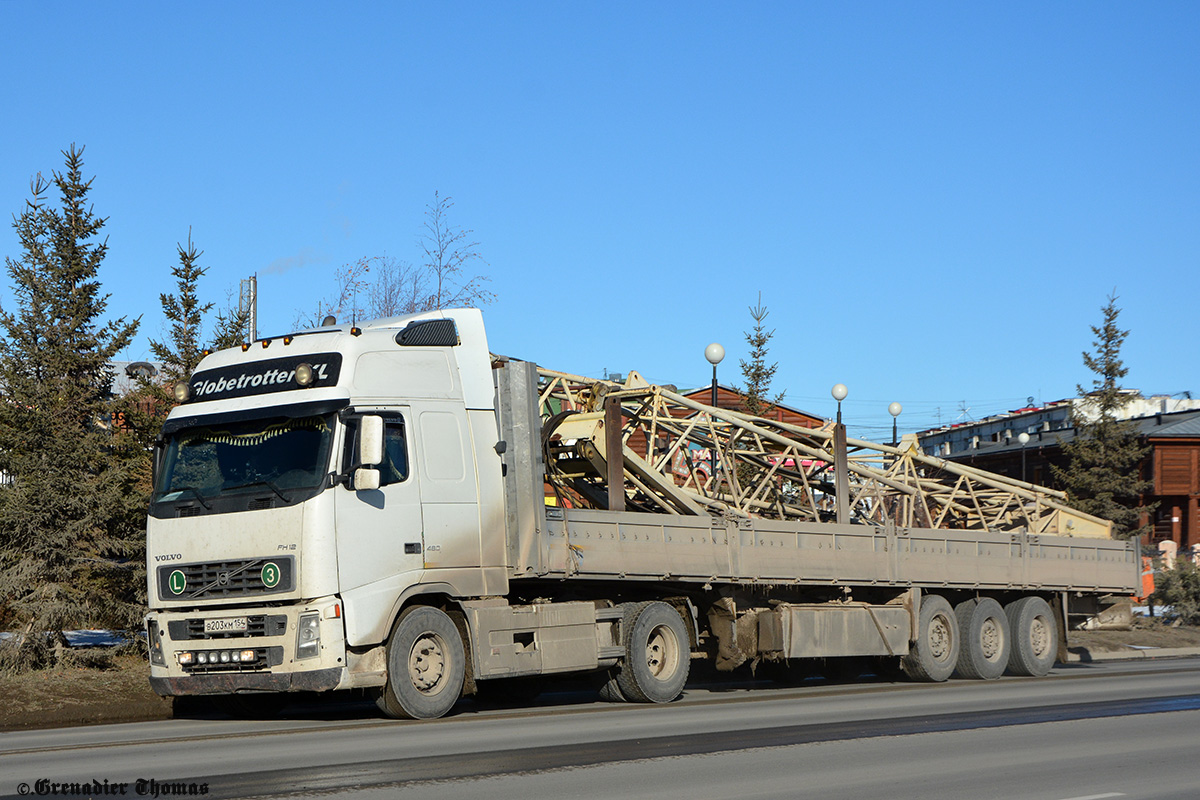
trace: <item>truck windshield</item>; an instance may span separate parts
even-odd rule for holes
[[[208,498],[250,492],[273,493],[287,503],[307,497],[320,487],[327,470],[332,432],[332,418],[327,415],[289,419],[275,418],[216,424],[179,430],[168,439],[153,499],[156,504],[197,498],[203,505]]]

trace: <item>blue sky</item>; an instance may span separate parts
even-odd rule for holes
[[[777,384],[794,406],[831,416],[833,383],[847,383],[846,419],[859,436],[890,437],[889,401],[903,402],[902,431],[983,415],[1069,396],[1090,377],[1080,362],[1108,293],[1116,289],[1128,337],[1126,385],[1150,393],[1200,392],[1197,299],[1200,295],[1200,5],[1185,3],[642,3],[98,4],[0,1],[0,210],[19,214],[33,173],[61,168],[61,148],[83,143],[96,213],[107,216],[110,251],[101,275],[115,315],[142,316],[142,335],[126,356],[146,357],[146,339],[164,333],[158,294],[170,290],[176,244],[191,232],[209,270],[201,290],[220,303],[244,276],[258,274],[260,333],[279,333],[330,291],[335,267],[371,255],[417,260],[422,213],[436,191],[454,198],[451,222],[474,231],[497,301],[485,310],[492,350],[585,375],[637,369],[653,381],[694,387],[710,380],[704,345],[723,342],[722,381],[735,381],[758,292],[770,310]],[[0,256],[19,256],[14,231],[2,227]],[[0,302],[12,303],[6,280],[0,280]]]

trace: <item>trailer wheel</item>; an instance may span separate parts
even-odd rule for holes
[[[465,651],[457,626],[443,611],[427,606],[416,606],[405,611],[396,622],[387,646],[387,681],[376,702],[384,713],[393,718],[426,719],[441,717],[450,711],[461,696],[465,674]]]
[[[1005,609],[1012,635],[1013,642],[1007,668],[1014,674],[1039,677],[1047,675],[1056,662],[1058,643],[1058,629],[1055,617],[1048,603],[1039,596],[1026,596],[1008,604]]]
[[[969,600],[959,604],[954,609],[958,622],[961,642],[957,671],[961,677],[971,679],[999,679],[1009,664],[1011,645],[1010,627],[1007,616],[998,602],[991,598]]]
[[[617,674],[617,685],[625,699],[637,702],[667,703],[678,697],[684,688],[690,667],[690,651],[688,635],[682,618],[675,608],[663,602],[656,601],[629,606],[622,623],[622,632],[625,656]]]
[[[903,657],[901,664],[906,675],[913,680],[925,682],[939,682],[947,680],[954,671],[958,660],[960,641],[959,629],[954,612],[947,600],[939,595],[927,595],[921,599],[917,639],[907,655]]]

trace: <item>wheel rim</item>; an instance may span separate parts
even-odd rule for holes
[[[679,648],[673,631],[666,625],[658,625],[651,631],[647,641],[646,652],[647,666],[652,677],[658,680],[669,679],[677,671],[679,660]]]
[[[423,694],[430,695],[438,693],[444,686],[442,680],[447,667],[444,644],[438,635],[427,633],[418,637],[412,646],[408,662],[409,675],[412,685]]]
[[[1030,642],[1032,651],[1035,656],[1040,659],[1045,657],[1049,650],[1051,640],[1050,627],[1047,621],[1043,617],[1039,616],[1034,618],[1030,626]]]
[[[946,661],[950,655],[952,647],[952,634],[949,621],[944,615],[938,614],[930,621],[928,632],[928,641],[930,654],[934,660],[941,662]]]
[[[985,659],[991,662],[997,661],[1003,652],[1004,638],[1002,629],[994,618],[988,617],[981,626],[980,637],[981,649]]]

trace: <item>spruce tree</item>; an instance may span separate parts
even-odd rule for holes
[[[769,343],[775,332],[765,330],[764,321],[769,312],[761,303],[761,293],[759,293],[757,305],[748,309],[755,324],[752,331],[744,333],[746,341],[750,348],[750,361],[740,360],[740,367],[745,383],[742,405],[746,413],[757,416],[762,416],[774,405],[782,402],[784,395],[783,391],[771,398],[771,383],[778,367],[778,363],[767,364]]]
[[[201,303],[198,296],[198,281],[208,270],[199,266],[198,261],[203,252],[196,249],[189,229],[186,247],[177,243],[178,262],[172,269],[171,275],[176,278],[177,294],[159,294],[164,316],[169,324],[167,342],[149,341],[151,353],[163,366],[163,382],[172,383],[191,375],[202,356],[202,325],[204,316],[213,308],[213,302]]]
[[[14,224],[23,253],[6,261],[17,308],[0,312],[0,469],[11,484],[0,488],[0,597],[5,599],[10,620],[28,634],[20,651],[26,663],[39,660],[39,648],[50,639],[64,645],[63,630],[76,626],[128,626],[140,614],[137,585],[145,538],[128,497],[137,451],[112,425],[111,361],[134,337],[139,321],[103,321],[108,299],[97,277],[108,247],[100,235],[106,219],[95,216],[87,198],[93,181],[83,179],[83,147],[63,151],[66,170],[47,181],[39,174],[31,183],[31,198]],[[53,207],[46,198],[53,186],[60,202]]]
[[[1062,447],[1067,459],[1066,467],[1052,466],[1054,476],[1067,492],[1071,504],[1082,511],[1113,522],[1115,536],[1125,538],[1144,534],[1150,526],[1140,526],[1141,517],[1153,507],[1139,504],[1141,497],[1153,484],[1141,477],[1141,466],[1150,449],[1139,442],[1135,423],[1120,418],[1121,412],[1134,396],[1123,390],[1120,381],[1128,372],[1120,356],[1120,349],[1130,331],[1119,329],[1116,294],[1108,296],[1101,325],[1090,327],[1094,335],[1093,351],[1082,353],[1084,365],[1096,375],[1090,390],[1077,385],[1080,401],[1070,413],[1076,436]]]
[[[172,389],[176,382],[187,378],[193,373],[206,352],[235,346],[243,341],[246,314],[239,309],[225,308],[217,313],[211,338],[205,343],[203,336],[204,317],[215,307],[213,302],[201,303],[198,283],[208,270],[198,264],[203,253],[194,246],[189,228],[187,244],[177,244],[177,262],[170,271],[176,282],[175,293],[160,293],[163,316],[168,324],[165,340],[149,340],[150,353],[163,367],[161,374],[148,379],[143,378],[134,392],[118,400],[123,427],[137,437],[146,452],[136,493],[143,508],[148,504],[150,489],[150,448],[159,435],[167,415],[176,404]]]

